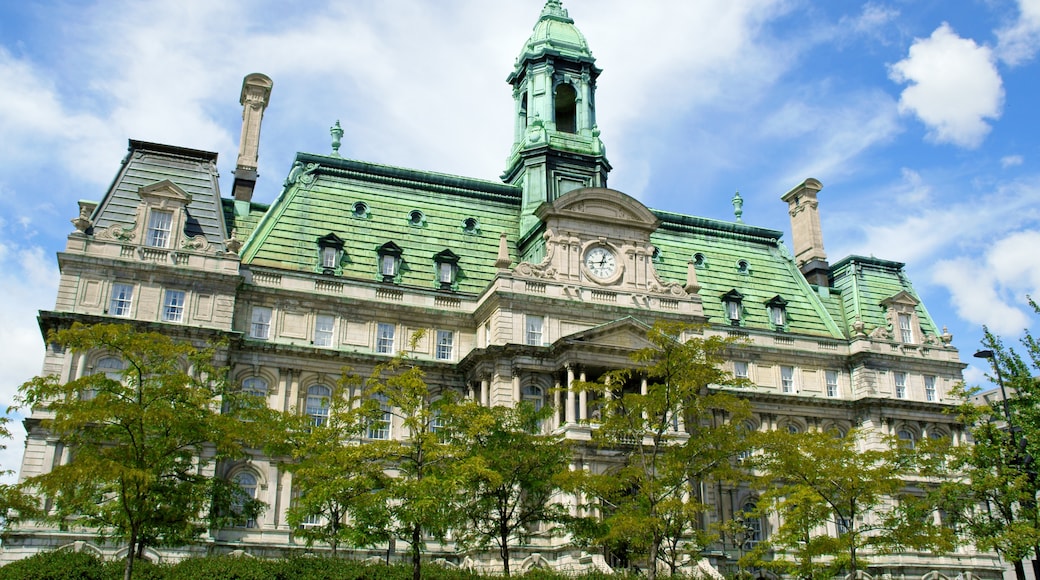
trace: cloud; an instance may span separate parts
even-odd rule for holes
[[[1016,21],[996,32],[998,42],[995,51],[1001,61],[1010,66],[1017,66],[1025,63],[1032,59],[1040,46],[1040,0],[1018,0],[1019,16]]]
[[[838,28],[846,34],[849,32],[870,37],[883,43],[885,42],[885,35],[891,27],[891,23],[899,17],[901,11],[873,2],[868,2],[863,5],[861,12],[854,17],[844,16],[839,20]]]
[[[1008,168],[1022,165],[1024,161],[1023,155],[1010,155],[1001,158],[1000,163],[1003,168]]]
[[[979,146],[991,129],[986,120],[1000,118],[1004,96],[1003,84],[994,62],[991,48],[977,45],[973,40],[960,37],[944,22],[928,39],[916,39],[910,48],[908,57],[890,66],[889,77],[897,83],[909,83],[900,96],[899,108],[901,112],[914,114],[929,128],[928,138],[938,143],[949,143],[971,149]]]

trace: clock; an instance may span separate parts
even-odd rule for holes
[[[585,256],[584,263],[589,273],[594,277],[600,279],[607,279],[613,276],[617,271],[618,264],[614,253],[608,248],[601,246],[596,246],[586,252]]]

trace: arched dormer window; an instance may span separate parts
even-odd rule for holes
[[[322,273],[328,275],[333,275],[338,273],[343,253],[344,241],[335,234],[331,232],[317,239],[317,243],[319,250],[319,268]]]
[[[449,249],[446,249],[434,255],[434,259],[438,284],[440,289],[445,290],[451,290],[456,281],[456,277],[458,270],[458,266],[459,256]]]
[[[402,249],[393,242],[387,242],[377,250],[379,258],[379,271],[383,282],[394,282],[398,274],[402,253]]]
[[[733,289],[722,295],[722,301],[724,306],[726,318],[735,326],[739,326],[742,318],[742,305],[743,295],[735,289]]]
[[[577,95],[575,89],[569,83],[562,83],[556,86],[555,95],[555,118],[556,130],[560,132],[571,133],[577,133]]]
[[[771,324],[776,330],[781,331],[786,328],[787,320],[787,314],[786,307],[788,302],[778,295],[766,302],[767,310]]]

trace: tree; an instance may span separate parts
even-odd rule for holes
[[[1006,346],[1000,337],[985,329],[982,345],[984,350],[975,355],[989,358],[995,372],[994,380],[1008,396],[980,406],[969,402],[978,389],[966,389],[961,393],[967,402],[960,408],[959,419],[971,435],[974,444],[956,449],[951,459],[951,469],[960,476],[946,484],[947,508],[980,549],[995,551],[1014,566],[1018,579],[1026,578],[1022,560],[1032,552],[1034,575],[1040,574],[1040,515],[1036,495],[1040,491],[1034,459],[1040,451],[1040,386],[1035,378],[1040,372],[1040,344],[1028,330],[1021,341],[1025,353]],[[1029,303],[1035,313],[1040,314],[1040,307],[1030,298]]]
[[[402,354],[385,364],[378,365],[366,385],[364,402],[361,406],[370,421],[381,421],[384,413],[394,416],[404,432],[402,438],[369,442],[362,446],[366,459],[384,467],[391,475],[382,494],[388,504],[395,536],[410,544],[414,580],[421,578],[421,557],[427,535],[443,541],[448,531],[460,521],[458,502],[463,470],[459,466],[463,452],[441,419],[451,414],[453,406],[457,404],[457,395],[449,389],[435,390],[426,383],[424,370]],[[418,334],[412,338],[412,345],[422,336]]]
[[[735,476],[732,459],[745,447],[744,423],[751,415],[748,401],[715,388],[721,385],[743,385],[720,368],[726,350],[735,340],[716,337],[680,338],[697,330],[678,324],[658,323],[646,334],[650,345],[633,353],[631,367],[607,373],[598,382],[577,385],[597,396],[599,419],[594,419],[593,442],[606,449],[624,451],[615,470],[589,476],[583,490],[599,502],[604,525],[589,527],[595,541],[612,548],[623,556],[646,557],[649,578],[655,578],[659,561],[665,561],[675,573],[681,556],[691,552],[694,557],[706,539],[698,535],[700,515],[709,508],[698,495],[698,483],[705,479],[728,479]]]
[[[462,506],[468,525],[459,529],[459,542],[464,545],[476,545],[483,549],[495,544],[501,556],[506,577],[510,575],[510,547],[512,542],[526,543],[531,527],[540,522],[547,523],[562,522],[567,515],[567,509],[552,500],[564,488],[572,453],[561,436],[541,434],[540,422],[549,416],[550,406],[537,411],[529,402],[522,402],[514,407],[484,407],[474,403],[459,405],[451,421],[462,443],[469,451],[466,460],[464,487],[467,499]]]
[[[826,569],[831,574],[842,568],[854,577],[861,568],[862,551],[868,548],[878,553],[911,548],[941,553],[953,549],[953,531],[934,520],[935,509],[927,489],[914,494],[909,490],[908,477],[922,473],[923,461],[937,455],[928,442],[922,442],[922,449],[916,450],[901,444],[894,438],[876,436],[872,431],[853,429],[843,436],[835,431],[798,433],[775,431],[763,439],[761,452],[753,456],[753,465],[762,473],[757,484],[766,490],[761,499],[762,511],[781,515],[781,522],[770,543],[793,555],[796,562],[780,562],[804,578],[811,578],[822,569],[814,563],[814,558],[825,555],[834,557]],[[824,531],[829,524],[838,532],[835,537]]]
[[[0,519],[5,527],[23,519],[30,519],[39,515],[39,502],[31,493],[27,493],[21,486],[10,484],[0,484]],[[0,420],[0,442],[10,439],[11,435],[8,425],[10,421],[10,416],[2,416]],[[0,475],[12,475],[14,471],[8,470],[1,470]],[[6,444],[0,444],[0,450],[6,449]]]
[[[341,542],[356,546],[366,546],[387,539],[388,515],[385,499],[379,492],[386,487],[387,479],[382,462],[369,461],[369,454],[361,442],[370,421],[354,394],[361,384],[360,378],[346,369],[329,399],[324,420],[316,422],[313,416],[288,413],[282,417],[286,424],[286,447],[271,449],[276,454],[287,454],[291,458],[283,467],[292,474],[297,497],[287,513],[287,520],[297,536],[304,537],[309,544],[316,541],[328,543],[334,557]]]
[[[65,383],[55,376],[36,377],[20,387],[19,402],[51,415],[41,423],[69,449],[70,460],[47,473],[27,479],[25,487],[53,500],[53,508],[48,517],[64,525],[81,525],[97,529],[102,538],[123,540],[127,546],[124,578],[130,579],[135,559],[147,546],[182,545],[204,531],[200,518],[208,518],[214,526],[228,516],[234,485],[206,473],[215,462],[243,455],[243,443],[256,443],[259,407],[227,384],[225,369],[216,365],[220,346],[202,349],[155,332],[142,332],[129,325],[101,324],[87,327],[78,323],[67,329],[49,333],[48,342],[83,356],[99,352],[118,358],[125,367],[119,372],[90,374]],[[260,504],[250,503],[241,508],[256,514]],[[220,414],[222,400],[232,412]]]

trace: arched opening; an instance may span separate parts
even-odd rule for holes
[[[561,84],[556,87],[555,96],[555,121],[557,131],[569,133],[576,133],[576,93],[573,87],[568,84]]]
[[[519,111],[519,118],[521,134],[527,129],[528,123],[528,98],[526,92],[525,92],[521,99]]]

